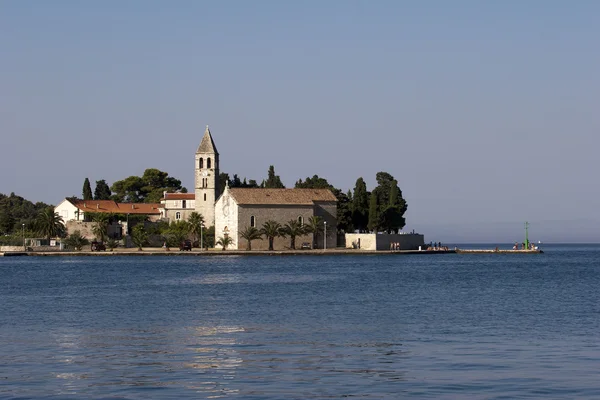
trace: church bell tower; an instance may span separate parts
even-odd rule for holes
[[[204,218],[204,225],[207,227],[215,225],[215,204],[219,191],[219,154],[213,140],[208,126],[207,125],[203,137],[195,155],[195,211],[201,214]]]

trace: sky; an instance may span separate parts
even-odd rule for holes
[[[220,154],[220,171],[262,181],[270,164],[289,188],[298,180],[317,174],[344,191],[354,188],[357,178],[363,177],[372,191],[377,171],[386,171],[396,178],[408,204],[406,230],[424,233],[427,240],[484,242],[524,240],[523,222],[530,221],[530,239],[551,242],[600,242],[597,174],[600,143],[600,23],[600,2],[541,0],[512,1],[439,0],[219,1],[108,0],[101,2],[22,0],[0,1],[0,193],[15,193],[30,200],[58,204],[65,196],[81,195],[84,178],[113,182],[155,167],[181,180],[188,189],[193,191],[194,153],[208,124]]]

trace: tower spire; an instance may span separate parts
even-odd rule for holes
[[[209,127],[207,124],[206,127],[203,137],[199,146],[196,153],[211,153],[218,154],[218,152],[215,145],[210,132]]]

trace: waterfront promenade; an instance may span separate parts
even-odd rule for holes
[[[428,255],[451,254],[479,254],[483,253],[496,254],[536,254],[543,253],[543,250],[497,250],[475,249],[463,250],[459,249],[437,250],[389,250],[381,251],[369,250],[347,249],[344,248],[323,250],[324,249],[306,250],[283,250],[265,251],[253,250],[249,251],[243,250],[225,250],[215,249],[205,250],[193,249],[192,251],[168,250],[160,248],[145,248],[141,251],[134,248],[118,248],[111,251],[91,251],[87,250],[81,251],[55,251],[49,252],[37,251],[17,252],[19,251],[0,253],[0,256],[108,256],[266,256],[287,256],[308,255],[313,256],[334,255]]]

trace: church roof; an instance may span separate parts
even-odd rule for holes
[[[329,189],[276,189],[254,188],[230,188],[229,192],[238,205],[312,205],[316,202],[335,202],[338,200]]]
[[[110,200],[72,200],[71,203],[80,210],[84,212],[116,213],[121,214],[160,214],[159,208],[160,204],[150,203],[120,203]]]
[[[213,153],[218,154],[218,152],[215,145],[210,132],[208,125],[207,124],[206,129],[204,135],[198,148],[196,153]]]

